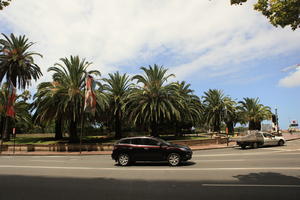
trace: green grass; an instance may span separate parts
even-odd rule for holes
[[[15,144],[40,144],[44,145],[53,144],[60,144],[69,143],[67,137],[62,139],[63,140],[55,140],[54,138],[54,134],[17,134],[15,142]],[[84,136],[82,139],[82,143],[85,144],[107,143],[115,143],[116,141],[115,139],[111,137],[101,136]],[[208,139],[211,137],[203,136],[182,136],[166,135],[162,135],[161,138],[165,140],[203,140]],[[14,142],[13,138],[11,138],[11,141],[5,142],[3,143],[6,144],[13,144]]]

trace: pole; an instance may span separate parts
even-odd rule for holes
[[[83,133],[84,121],[84,112],[82,112],[81,125],[80,140],[80,147],[79,145],[80,151],[80,155],[82,152],[82,137]]]
[[[278,119],[277,106],[275,109],[276,123],[276,131],[278,135],[279,133],[279,126]]]
[[[15,147],[16,133],[16,128],[13,128],[13,137],[14,141],[13,150],[13,154],[15,154]]]

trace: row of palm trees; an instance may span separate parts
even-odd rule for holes
[[[78,142],[78,127],[84,127],[84,123],[90,125],[96,123],[113,127],[117,138],[121,138],[124,125],[135,127],[145,130],[149,130],[152,136],[159,136],[160,128],[165,124],[171,125],[178,134],[182,129],[193,126],[205,127],[219,133],[224,122],[228,128],[229,132],[233,132],[236,123],[249,123],[249,129],[259,129],[261,121],[270,118],[272,114],[269,108],[259,103],[259,99],[247,98],[239,102],[234,101],[220,90],[208,90],[201,99],[195,95],[186,82],[170,82],[170,78],[176,75],[168,74],[168,70],[162,66],[155,65],[141,68],[143,74],[130,77],[126,74],[122,74],[118,72],[108,74],[108,78],[101,78],[101,73],[96,70],[89,70],[91,63],[77,56],[72,56],[62,59],[47,71],[53,73],[51,81],[40,83],[31,103],[28,108],[35,124],[46,124],[55,121],[55,139],[62,139],[63,127],[67,127],[71,142]],[[33,56],[42,56],[37,53],[28,51],[33,44],[24,36],[15,37],[12,33],[9,37],[3,34],[4,39],[0,39],[0,83],[4,79],[20,89],[25,89],[30,84],[32,79],[36,80],[42,76],[40,69],[34,62]],[[95,115],[84,111],[84,96],[87,76],[93,76],[95,81],[96,109]],[[6,97],[5,92],[7,88],[4,83],[1,90],[0,100],[2,107],[0,107],[2,136],[4,139],[9,137],[4,128],[10,119],[5,114]],[[17,101],[15,107],[21,101]]]

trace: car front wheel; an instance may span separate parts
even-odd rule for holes
[[[179,154],[175,153],[171,153],[168,157],[168,161],[171,166],[178,166],[180,164],[181,160],[181,158]]]
[[[278,143],[279,146],[283,146],[284,145],[284,141],[282,140],[281,139]]]
[[[129,165],[130,161],[130,158],[128,154],[121,154],[119,155],[117,160],[119,165],[124,166],[125,166]]]

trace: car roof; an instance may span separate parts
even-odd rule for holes
[[[120,139],[120,140],[131,139],[145,139],[143,138],[152,139],[157,139],[155,137],[147,136],[136,136],[134,137],[128,137]]]

